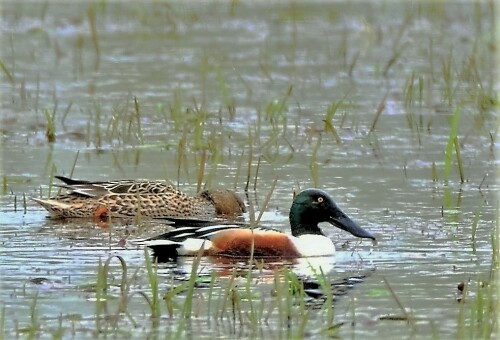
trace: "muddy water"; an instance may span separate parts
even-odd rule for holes
[[[93,337],[95,329],[95,294],[85,286],[95,282],[98,261],[118,254],[127,261],[133,289],[147,291],[143,251],[121,240],[153,235],[167,228],[160,223],[116,224],[105,229],[88,221],[50,221],[43,210],[28,200],[24,209],[23,196],[48,196],[50,173],[69,174],[76,159],[75,178],[102,180],[128,178],[170,179],[188,193],[195,193],[200,150],[206,149],[208,161],[205,180],[209,186],[227,186],[242,193],[246,183],[248,156],[252,154],[251,190],[259,161],[258,178],[246,201],[260,207],[276,178],[277,183],[262,222],[285,230],[293,190],[314,186],[325,188],[354,220],[377,235],[378,245],[359,241],[327,225],[323,230],[337,242],[337,256],[318,260],[333,279],[369,271],[370,275],[335,303],[335,319],[346,324],[338,330],[342,336],[454,336],[457,331],[457,283],[487,279],[491,263],[491,238],[496,212],[495,159],[498,103],[494,97],[495,81],[492,4],[372,4],[346,3],[301,5],[287,2],[254,5],[211,3],[102,5],[4,4],[2,16],[2,127],[2,177],[5,184],[1,199],[0,300],[5,311],[4,333],[11,335],[30,324],[30,309],[37,295],[36,309],[43,336],[48,336],[62,320],[66,336]],[[449,180],[445,182],[445,152],[456,107],[460,107],[459,141],[465,179],[462,185],[454,152]],[[177,266],[165,265],[159,270],[162,278],[187,275],[191,260],[182,260]],[[384,316],[402,316],[386,281],[415,321],[415,330],[404,321],[382,320]],[[231,335],[232,329],[203,327],[191,324],[194,336]],[[203,271],[225,273],[234,265],[206,260],[202,262]],[[146,335],[153,331],[148,328],[136,328],[123,320],[123,336]],[[54,113],[56,142],[47,143],[47,117]],[[138,298],[131,310],[139,320],[145,318],[146,303]],[[324,127],[329,106],[340,103],[331,121],[337,135]],[[274,319],[261,335],[282,334]],[[475,239],[473,235],[474,217],[479,214]],[[311,324],[320,329],[321,320],[312,320]],[[300,273],[305,266],[294,265],[293,269]],[[382,113],[376,121],[378,107]]]

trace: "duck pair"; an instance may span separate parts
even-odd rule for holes
[[[272,229],[260,227],[253,228],[227,224],[191,225],[180,227],[156,237],[144,240],[144,244],[152,249],[155,256],[162,260],[174,259],[180,256],[195,256],[200,253],[210,256],[248,257],[253,248],[254,257],[277,257],[286,258],[334,255],[335,247],[331,239],[326,236],[319,227],[319,223],[327,222],[357,237],[375,240],[374,236],[362,228],[345,214],[325,191],[318,189],[305,189],[294,198],[289,214],[291,235]],[[55,196],[46,200],[34,199],[48,210],[53,216],[66,217],[92,217],[102,206],[110,216],[133,216],[138,213],[154,218],[194,221],[207,221],[211,218],[241,215],[245,210],[244,203],[236,193],[228,190],[208,190],[192,197],[178,191],[164,182],[150,181],[130,181],[98,182],[80,181],[58,176],[56,177],[65,183],[62,187],[69,189],[69,193]]]

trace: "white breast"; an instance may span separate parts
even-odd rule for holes
[[[332,241],[327,237],[320,235],[305,234],[298,237],[291,237],[292,241],[299,252],[303,257],[323,256],[327,256],[334,255],[335,251],[335,247]]]

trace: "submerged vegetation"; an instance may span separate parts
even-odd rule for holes
[[[387,5],[333,4],[329,7],[290,2],[249,7],[237,1],[183,7],[162,2],[129,6],[102,1],[66,8],[46,3],[31,7],[6,3],[4,17],[12,29],[5,33],[0,66],[4,90],[2,198],[13,212],[27,220],[11,222],[5,232],[10,238],[0,242],[8,248],[19,237],[57,238],[62,247],[23,249],[16,259],[13,252],[2,252],[18,266],[32,265],[22,280],[7,282],[0,298],[0,337],[137,337],[223,336],[296,338],[366,336],[366,330],[422,336],[493,339],[498,334],[499,244],[495,147],[499,130],[493,11],[493,1],[462,5],[420,2],[391,6],[391,18],[384,14]],[[291,263],[270,264],[254,260],[217,266],[198,258],[188,261],[188,271],[178,264],[156,264],[147,252],[135,257],[122,245],[130,237],[145,231],[140,215],[132,224],[142,227],[130,232],[108,223],[103,241],[78,243],[84,237],[67,232],[67,223],[32,222],[26,196],[50,196],[60,189],[52,185],[55,174],[92,178],[165,178],[198,191],[205,187],[224,185],[246,193],[253,226],[269,211],[286,212],[293,191],[306,186],[333,188],[342,201],[359,203],[360,218],[380,233],[379,257],[357,253],[347,241],[339,249],[351,253],[346,268],[374,265],[378,271],[338,282],[340,274],[315,268],[306,280]],[[453,292],[459,278],[456,298],[439,296],[452,320],[442,320],[413,306],[425,289],[425,281],[412,282],[416,292],[397,281],[415,274],[413,265],[422,259],[407,253],[420,254],[429,261],[438,255],[443,277],[422,274],[428,281],[440,280],[436,286]],[[82,273],[81,263],[71,261],[90,246],[93,272]],[[55,258],[53,267],[31,264],[34,250]],[[75,302],[82,308],[73,314],[52,301]],[[395,274],[388,262],[402,267],[403,275]],[[366,291],[361,288],[364,279],[373,279]],[[472,22],[461,20],[473,13]]]

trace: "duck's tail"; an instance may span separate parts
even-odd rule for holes
[[[155,259],[159,262],[165,262],[176,261],[179,256],[179,248],[182,248],[183,244],[181,242],[177,242],[163,239],[138,239],[130,241],[140,246],[146,246],[152,250],[152,254]]]
[[[65,215],[65,211],[66,211],[71,207],[67,204],[56,200],[50,199],[46,199],[32,198],[34,197],[30,198],[30,199],[36,202],[46,209],[46,210],[50,213],[51,217],[62,217]]]
[[[93,184],[89,181],[82,180],[78,180],[66,177],[65,176],[55,175],[54,177],[61,181],[67,185],[69,186],[78,185],[89,184]]]

